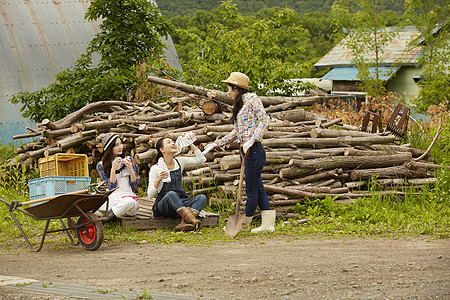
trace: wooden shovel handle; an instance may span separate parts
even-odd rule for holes
[[[239,181],[238,189],[238,193],[235,210],[237,214],[239,211],[240,203],[242,199],[242,187],[245,174],[245,165],[246,159],[248,156],[250,152],[250,148],[244,156],[243,153],[242,148],[240,148],[240,154],[243,156],[241,164],[240,176]]]
[[[56,195],[58,196],[53,196],[37,199],[20,203],[22,205],[20,206],[27,205],[42,202],[50,200],[62,195]],[[88,193],[89,191],[88,189],[84,189],[84,190],[77,191],[69,193],[62,194],[64,195],[68,195],[79,194]]]

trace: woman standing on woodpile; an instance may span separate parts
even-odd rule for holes
[[[244,156],[249,150],[250,152],[245,162],[245,179],[247,200],[245,210],[246,215],[243,221],[242,230],[248,231],[254,214],[258,205],[261,211],[262,226],[252,230],[253,233],[273,231],[276,217],[276,211],[270,209],[269,199],[265,191],[261,177],[262,169],[265,163],[266,155],[264,148],[261,142],[265,131],[268,125],[269,119],[259,98],[256,94],[248,92],[249,86],[249,79],[245,74],[238,72],[232,72],[228,79],[221,81],[227,83],[228,90],[226,93],[234,99],[233,114],[231,120],[234,125],[233,130],[225,136],[213,143],[206,145],[204,153],[218,146],[222,147],[236,139],[238,139],[239,144],[243,151]]]
[[[129,156],[125,157],[123,153],[123,145],[121,140],[117,134],[109,133],[98,135],[97,141],[101,142],[103,147],[104,153],[100,162],[98,163],[96,168],[101,179],[106,182],[108,191],[117,187],[119,188],[109,195],[109,201],[108,222],[116,218],[116,217],[135,216],[139,207],[137,195],[132,191],[137,189],[139,183],[138,174],[138,167],[134,159]],[[105,204],[98,210],[106,210],[106,202]]]
[[[201,221],[196,218],[206,203],[206,195],[198,195],[191,199],[183,189],[182,180],[182,173],[184,168],[188,166],[197,165],[205,162],[206,158],[194,144],[189,145],[191,149],[194,153],[195,157],[174,157],[179,151],[173,140],[169,138],[162,138],[157,141],[156,145],[157,155],[153,161],[153,165],[150,170],[148,186],[148,195],[151,199],[157,194],[155,202],[152,209],[154,217],[176,217],[181,216],[182,220],[180,224],[175,227],[175,231],[186,231],[199,230],[201,227]]]

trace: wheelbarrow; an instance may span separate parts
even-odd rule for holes
[[[37,252],[42,249],[47,233],[51,233],[65,231],[74,246],[80,244],[87,250],[90,251],[98,249],[101,245],[104,239],[104,231],[102,221],[106,221],[109,216],[99,217],[93,213],[102,206],[108,199],[109,194],[115,190],[112,190],[105,193],[91,194],[87,194],[88,190],[79,191],[20,203],[16,201],[8,202],[0,198],[0,201],[4,203],[8,208],[8,210],[15,222],[26,242],[31,250]],[[42,236],[40,244],[38,248],[34,248],[24,231],[15,214],[19,212],[37,221],[42,220],[47,220]],[[55,230],[48,230],[51,219],[59,219],[63,227]],[[77,223],[70,227],[61,219],[78,217]],[[76,231],[78,242],[75,242],[70,232]],[[40,203],[23,209],[18,207],[29,205],[36,203]],[[105,210],[108,211],[109,201]]]

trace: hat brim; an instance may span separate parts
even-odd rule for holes
[[[222,82],[234,85],[248,90],[249,88],[249,86],[247,86],[240,84],[239,83],[228,78],[229,79],[223,80],[222,81]]]

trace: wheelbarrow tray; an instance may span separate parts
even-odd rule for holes
[[[73,217],[82,215],[82,212],[88,212],[97,210],[103,205],[108,198],[103,194],[97,194],[93,195],[89,194],[83,194],[65,195],[63,194],[45,202],[29,207],[24,209],[37,220],[55,219]]]
[[[79,240],[87,234],[87,239],[95,239],[93,246],[85,244],[86,240],[82,241],[83,247],[88,250],[96,250],[101,244],[103,240],[103,227],[102,223],[107,217],[98,218],[91,212],[100,208],[108,199],[109,194],[113,192],[112,190],[105,193],[90,195],[92,194],[64,194],[36,205],[23,209],[19,208],[15,208],[8,202],[0,198],[0,201],[9,207],[9,212],[29,247],[33,251],[39,252],[43,245],[47,233],[65,231],[73,245],[77,245],[71,235],[70,230],[76,230]],[[29,240],[15,215],[15,210],[35,220],[46,220],[45,228],[42,234],[40,245],[35,249]],[[80,215],[79,224],[74,227],[67,227],[62,218],[76,217]],[[53,230],[49,231],[48,229],[51,219],[59,219],[62,225],[62,229]],[[100,233],[101,239],[95,232],[95,236],[91,236],[93,231]],[[91,226],[95,227],[94,231]],[[89,227],[89,230],[84,228]]]

